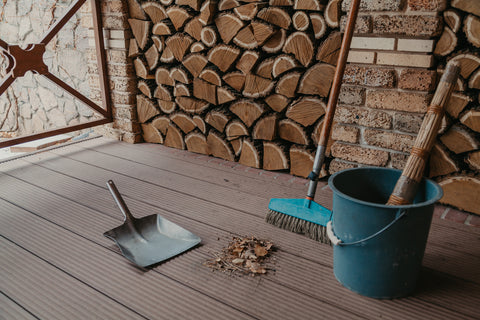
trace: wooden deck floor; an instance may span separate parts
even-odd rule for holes
[[[287,176],[247,169],[236,164],[155,145],[143,144],[135,145],[99,138],[0,164],[0,319],[476,319],[480,319],[480,228],[434,218],[424,261],[424,266],[418,290],[412,297],[393,300],[375,300],[352,293],[335,280],[332,269],[332,248],[265,223],[264,218],[269,199],[273,197],[303,197],[306,187]],[[121,224],[122,218],[104,183],[113,178],[134,215],[141,216],[157,213],[203,238],[201,245],[148,271],[138,269],[123,258],[110,240],[103,237],[103,232]],[[259,277],[237,276],[212,271],[202,264],[224,247],[234,235],[251,235],[273,241],[278,248],[274,272]],[[332,206],[329,188],[320,186],[318,201],[328,207]]]

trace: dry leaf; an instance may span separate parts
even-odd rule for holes
[[[267,255],[268,254],[268,250],[264,247],[258,244],[256,244],[254,251],[255,251],[255,255],[258,257],[263,257]]]
[[[244,263],[243,262],[246,260],[239,258],[235,258],[237,259],[232,260],[232,263],[236,265],[240,265]]]

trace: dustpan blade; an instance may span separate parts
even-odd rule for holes
[[[325,226],[331,219],[332,212],[314,201],[303,199],[274,198],[273,198],[270,201],[268,208],[273,211],[279,212],[285,214],[320,225]]]

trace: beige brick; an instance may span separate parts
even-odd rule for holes
[[[332,138],[333,140],[346,142],[353,143],[357,143],[359,139],[359,135],[360,131],[358,127],[335,124],[333,127],[332,134]]]
[[[375,58],[376,54],[375,52],[367,51],[359,51],[351,50],[348,55],[347,62],[352,63],[364,63],[371,64],[375,63]]]
[[[394,50],[395,44],[395,38],[389,38],[381,37],[383,38],[371,37],[359,37],[357,36],[352,38],[351,49],[361,49],[384,50]]]
[[[414,143],[416,136],[412,135],[396,133],[391,131],[380,130],[374,129],[365,129],[363,136],[365,142],[369,145],[393,150],[406,152],[410,150]]]
[[[122,49],[126,50],[129,46],[129,40],[115,39],[109,39],[105,38],[104,41],[104,45],[105,49]],[[93,47],[97,46],[96,45],[95,39],[91,38],[89,38],[89,46]]]
[[[433,1],[429,0],[430,1],[420,0],[408,0],[408,8],[413,11],[441,11],[445,10],[447,0],[437,0]]]
[[[339,123],[359,125],[368,127],[377,128],[390,129],[392,125],[392,116],[385,112],[379,110],[371,109],[363,107],[350,107],[342,105],[339,105],[336,110],[335,116],[335,120]]]
[[[387,67],[381,67],[373,66],[375,67],[362,66],[350,64],[346,66],[343,78],[343,82],[348,84],[361,85],[386,88],[393,88],[395,84],[396,80],[396,74],[394,69]]]
[[[110,0],[108,1],[102,1],[102,12],[105,13],[121,13],[128,14],[128,10],[127,1],[121,0]]]
[[[401,69],[398,80],[398,88],[412,90],[431,91],[435,89],[436,79],[437,74],[435,70],[413,69],[408,68],[406,69]]]
[[[119,119],[124,119],[128,120],[137,121],[137,115],[136,106],[134,105],[126,105],[124,106],[114,106],[113,109],[114,118]]]
[[[398,39],[397,42],[397,50],[400,51],[421,52],[429,53],[433,52],[435,42],[434,40],[416,39]]]
[[[390,152],[391,164],[392,168],[404,170],[402,169],[404,168],[409,156],[409,154],[393,152],[391,154]]]
[[[342,85],[339,96],[339,103],[343,104],[352,105],[361,105],[364,103],[365,97],[365,88],[359,87],[354,86]]]
[[[377,166],[384,166],[388,163],[389,157],[389,153],[386,151],[370,148],[366,148],[361,146],[355,145],[351,145],[340,142],[334,142],[331,148],[331,152],[334,157],[342,159],[348,161]]]
[[[409,15],[398,14],[394,15],[383,15],[375,16],[373,20],[373,33],[378,34],[390,34],[412,36],[434,37],[440,35],[443,29],[442,17],[437,15]]]
[[[369,15],[364,15],[360,14],[357,18],[354,30],[355,35],[356,34],[364,34],[371,33],[372,31],[373,26],[372,21],[372,17]],[[341,32],[344,32],[345,30],[347,20],[347,16],[345,15],[344,14],[341,18],[340,27]]]
[[[133,144],[135,143],[139,143],[143,142],[143,138],[141,134],[142,133],[138,133],[124,132],[122,135],[122,141]]]
[[[131,64],[131,59],[128,58],[128,52],[125,50],[108,50],[107,55],[107,62],[117,64]]]
[[[110,33],[109,38],[112,39],[125,39],[130,40],[128,39],[132,38],[132,34],[130,30],[110,30]]]
[[[393,129],[398,131],[410,133],[418,133],[424,118],[424,114],[399,112],[396,112],[393,117]]]
[[[127,17],[124,15],[104,14],[102,18],[103,22],[103,27],[106,29],[113,29],[120,30],[129,29],[130,27],[127,20]]]
[[[347,169],[355,168],[359,167],[359,165],[354,163],[348,162],[341,160],[337,159],[333,159],[330,163],[328,169],[329,174],[333,174],[333,173]]]
[[[431,95],[425,93],[394,91],[396,90],[380,90],[367,90],[366,99],[366,106],[371,108],[412,112],[422,113],[426,112]]]
[[[360,11],[396,11],[400,10],[401,6],[401,0],[364,0],[360,2]],[[352,0],[344,0],[341,7],[343,12],[349,12]]]
[[[114,128],[119,129],[125,132],[130,132],[134,133],[141,132],[141,127],[139,123],[130,120],[120,119],[115,119],[114,122]]]
[[[382,65],[402,66],[415,67],[421,67],[428,68],[433,66],[433,55],[413,54],[391,53],[381,52],[377,52],[377,64]]]

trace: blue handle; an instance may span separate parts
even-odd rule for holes
[[[383,228],[375,233],[363,239],[357,241],[346,243],[344,242],[335,235],[333,230],[332,221],[329,221],[327,225],[327,234],[332,244],[340,246],[347,246],[359,244],[363,242],[365,242],[374,238],[378,236],[388,229],[403,217],[406,215],[407,210],[403,209],[399,214],[397,214],[396,218]]]

